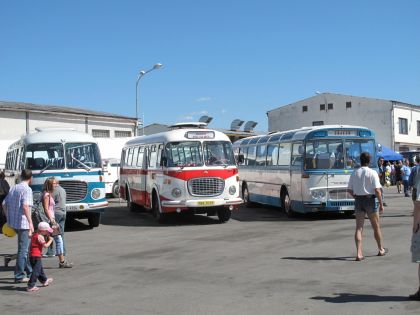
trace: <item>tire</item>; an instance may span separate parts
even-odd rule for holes
[[[131,196],[130,192],[128,188],[128,185],[126,188],[126,196],[127,206],[130,212],[135,212],[137,209],[137,205],[131,201]]]
[[[291,206],[291,203],[289,195],[286,191],[285,194],[284,192],[281,199],[282,201],[282,208],[283,210],[289,218],[293,217],[294,215],[294,213]]]
[[[244,201],[244,204],[248,207],[252,207],[252,202],[250,200],[250,196],[249,191],[246,185],[245,185],[242,190],[242,197]]]
[[[89,225],[91,228],[98,227],[100,223],[101,214],[99,213],[90,213],[88,217],[88,221]]]
[[[218,220],[219,218],[220,223],[224,223],[228,221],[230,221],[229,220],[231,216],[231,210],[230,210],[227,208],[219,208],[217,212]]]
[[[160,224],[164,223],[166,218],[165,216],[166,215],[161,212],[160,203],[159,201],[156,193],[153,193],[152,206],[152,212],[154,217],[156,221]]]
[[[119,183],[117,180],[113,185],[112,190],[112,196],[115,198],[119,198],[119,192],[120,188]]]

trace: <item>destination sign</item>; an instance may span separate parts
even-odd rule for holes
[[[355,130],[329,130],[328,132],[328,136],[357,136],[357,131]]]

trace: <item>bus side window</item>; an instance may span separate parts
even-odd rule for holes
[[[257,145],[256,161],[256,165],[259,166],[265,166],[266,164],[266,145],[259,145],[258,147]]]
[[[256,147],[257,146],[253,145],[248,148],[248,153],[246,161],[246,165],[251,166],[255,166],[256,162]]]
[[[290,164],[291,150],[291,144],[289,143],[280,143],[279,147],[279,151],[278,164],[276,165],[283,166],[289,166]]]
[[[137,163],[136,165],[141,168],[143,168],[144,162],[143,164],[144,160],[144,147],[143,146],[139,147],[139,149]]]
[[[302,143],[294,143],[293,146],[292,152],[291,165],[294,166],[301,166],[302,164],[303,147]]]
[[[279,148],[278,144],[269,144],[267,148],[267,166],[277,165],[278,161],[278,158]]]
[[[159,144],[157,152],[157,157],[156,166],[159,167],[160,167],[161,160],[162,156],[163,148],[163,144]]]
[[[149,165],[151,168],[155,168],[156,166],[157,156],[156,145],[152,145],[151,148],[150,158]]]

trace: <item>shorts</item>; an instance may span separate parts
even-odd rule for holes
[[[378,212],[378,210],[375,206],[375,196],[373,195],[368,195],[366,196],[355,196],[355,212],[364,212],[368,214],[372,214]]]
[[[415,232],[417,233],[413,233],[411,243],[412,262],[415,263],[420,263],[420,231]]]

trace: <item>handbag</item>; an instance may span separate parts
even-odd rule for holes
[[[40,222],[48,222],[48,219],[44,211],[41,201],[35,201],[32,207],[32,214],[31,212],[32,222],[35,229],[37,228]]]

